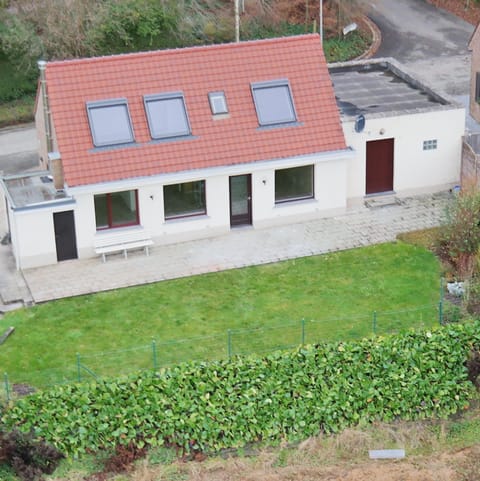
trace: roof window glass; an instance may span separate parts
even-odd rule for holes
[[[191,131],[188,118],[183,93],[174,93],[144,96],[145,107],[151,136],[154,139],[162,139],[190,135]]]
[[[225,93],[220,91],[221,92],[211,92],[207,95],[209,95],[209,100],[212,114],[216,115],[223,114],[227,114],[228,110],[226,102]]]
[[[93,102],[87,102],[87,108],[88,118],[94,146],[97,147],[111,146],[134,142],[134,137],[128,108],[127,99],[116,99],[107,101]]]
[[[251,85],[253,97],[258,119],[260,126],[266,126],[294,122],[297,120],[290,88],[288,80],[277,80],[275,81],[254,83]]]

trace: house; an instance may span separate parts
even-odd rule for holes
[[[469,41],[468,48],[472,52],[471,59],[470,93],[470,99],[469,103],[470,115],[478,122],[480,122],[480,24],[476,26],[476,27]]]
[[[476,185],[477,189],[480,185],[480,130],[478,124],[480,121],[480,23],[475,29],[469,41],[468,47],[471,52],[470,90],[469,101],[469,111],[471,118],[467,118],[467,131],[463,143],[461,175],[461,186],[469,188]]]
[[[283,38],[56,62],[41,63],[36,115],[42,172],[2,178],[6,197],[12,246],[18,268],[28,268],[76,258],[86,258],[134,247],[156,246],[226,233],[243,226],[256,228],[341,213],[375,195],[406,195],[449,188],[458,182],[464,117],[463,108],[429,90],[403,71],[393,60],[385,60],[332,65],[328,69],[318,34]]]
[[[347,145],[355,151],[354,160],[349,162],[347,176],[347,205],[355,205],[365,201],[373,205],[380,194],[396,193],[396,199],[411,195],[447,190],[458,184],[460,177],[462,143],[465,127],[465,110],[463,106],[447,96],[436,93],[392,58],[355,61],[330,65],[329,69],[334,87]]]

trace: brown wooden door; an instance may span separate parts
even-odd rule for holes
[[[366,149],[366,195],[393,191],[394,152],[394,138],[381,140],[371,141],[367,142]]]

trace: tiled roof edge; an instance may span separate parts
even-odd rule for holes
[[[109,55],[105,56],[91,57],[53,61],[47,62],[47,69],[69,66],[70,65],[94,63],[100,62],[117,61],[135,58],[178,55],[207,50],[208,51],[228,49],[241,49],[249,47],[253,45],[278,44],[297,42],[316,39],[320,42],[320,36],[316,33],[305,34],[255,40],[250,40],[217,44],[192,46],[158,50]]]

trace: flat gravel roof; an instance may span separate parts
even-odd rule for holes
[[[425,87],[410,76],[402,73],[397,67],[393,67],[388,61],[383,62],[342,64],[338,66],[330,65],[329,70],[334,87],[337,104],[343,116],[354,116],[372,114],[404,113],[409,111],[430,110],[450,104],[451,103]]]
[[[60,202],[64,202],[70,199],[63,191],[59,191],[55,189],[52,179],[48,172],[33,172],[31,173],[21,174],[4,177],[1,180],[10,199],[13,209],[32,208],[45,205],[45,203]]]

